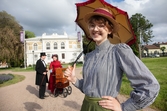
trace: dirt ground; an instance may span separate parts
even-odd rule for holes
[[[81,106],[83,98],[84,98],[84,94],[81,93],[80,90],[79,90],[71,84],[70,85],[72,88],[72,93],[65,98],[61,96],[61,95],[55,98],[51,97],[52,96],[47,97],[44,99],[39,99],[38,96],[38,88],[35,84],[35,71],[29,72],[19,72],[3,71],[5,72],[0,72],[1,73],[9,73],[23,75],[26,77],[23,81],[12,85],[0,88],[0,111],[80,111]],[[82,68],[77,68],[77,74],[78,78],[81,78],[81,72]],[[126,97],[119,95],[119,101],[122,102],[126,100]],[[151,108],[147,108],[142,110],[143,111],[155,111],[157,110],[149,109]],[[48,94],[50,93],[47,89],[46,94],[46,95],[50,95]]]

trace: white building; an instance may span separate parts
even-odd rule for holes
[[[75,61],[77,57],[83,49],[82,46],[82,40],[79,42],[77,37],[71,37],[64,33],[64,35],[53,34],[51,35],[46,35],[46,33],[45,33],[41,36],[33,38],[25,39],[25,58],[26,64],[27,66],[31,65],[36,64],[36,61],[40,58],[40,54],[41,52],[45,52],[47,56],[46,57],[45,62],[49,64],[52,60],[52,54],[58,54],[59,60],[62,63],[70,63]],[[81,58],[77,61],[83,62],[83,56],[81,56]]]

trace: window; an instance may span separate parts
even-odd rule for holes
[[[50,54],[47,54],[47,59],[50,60],[51,56],[50,58]]]
[[[46,49],[49,50],[50,48],[50,43],[48,41],[46,44]]]
[[[62,59],[65,59],[65,55],[66,54],[62,53]]]
[[[57,44],[55,41],[54,45],[54,49],[58,49]]]
[[[35,61],[33,62],[37,61],[38,57],[38,55],[34,55],[34,59]]]
[[[34,43],[34,50],[37,50],[37,45],[38,44]]]
[[[63,41],[61,44],[61,49],[65,49],[65,45]]]

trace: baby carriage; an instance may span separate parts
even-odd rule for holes
[[[65,77],[63,73],[66,69],[67,68],[57,68],[55,72],[55,86],[54,93],[55,97],[59,96],[61,94],[64,96],[62,97],[66,97],[72,93],[72,88],[69,84],[69,82],[66,77]]]

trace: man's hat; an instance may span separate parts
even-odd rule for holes
[[[95,15],[98,15],[103,17],[107,19],[114,25],[113,29],[113,33],[117,33],[119,29],[119,25],[116,21],[114,16],[112,12],[104,8],[98,8],[94,10],[94,11],[87,14],[86,14],[84,18],[85,22],[88,22],[90,18],[91,17]]]
[[[40,57],[45,56],[46,56],[45,52],[41,52],[40,55]]]

